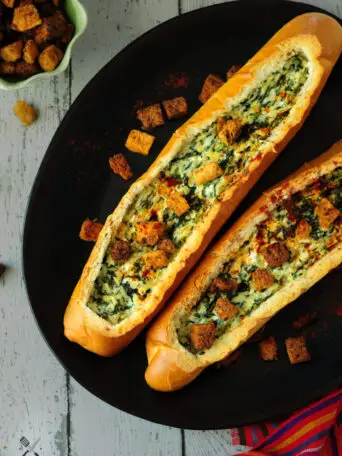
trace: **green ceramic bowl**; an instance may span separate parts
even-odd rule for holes
[[[73,38],[66,49],[64,56],[58,67],[53,72],[42,72],[27,78],[21,78],[9,80],[0,77],[0,89],[7,90],[16,90],[38,82],[49,77],[58,75],[66,70],[70,62],[72,49],[76,41],[84,32],[88,22],[86,10],[80,2],[79,0],[65,0],[65,9],[71,23],[73,23],[75,27],[75,33]]]

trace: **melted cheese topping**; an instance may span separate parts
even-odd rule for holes
[[[164,223],[167,237],[174,243],[175,250],[168,260],[169,264],[195,228],[203,219],[214,203],[226,189],[238,180],[242,173],[254,159],[261,158],[259,151],[271,133],[290,113],[308,77],[308,63],[303,54],[294,54],[270,74],[239,103],[223,115],[225,120],[234,119],[243,125],[240,135],[229,145],[219,139],[216,121],[205,128],[183,147],[177,155],[163,171],[133,202],[112,242],[118,239],[129,242],[132,254],[122,265],[115,262],[110,254],[110,247],[105,255],[103,263],[88,305],[93,311],[113,324],[117,324],[142,305],[156,283],[165,266],[156,270],[146,268],[142,258],[144,254],[156,250],[157,246],[143,245],[136,240],[136,222],[156,220]],[[187,201],[189,208],[184,214],[178,215],[168,207],[166,198],[158,193],[158,187],[164,181],[172,183],[172,187]],[[223,175],[200,185],[195,185],[194,172],[209,162],[215,162],[223,171]]]
[[[238,325],[245,316],[249,315],[271,296],[293,280],[304,275],[307,269],[329,252],[342,238],[342,217],[336,211],[336,218],[327,229],[322,229],[317,212],[317,208],[322,201],[327,199],[337,211],[342,211],[342,168],[340,167],[294,195],[291,200],[280,204],[271,213],[265,222],[257,226],[251,236],[234,256],[228,259],[219,276],[222,280],[233,279],[237,285],[237,289],[230,292],[216,291],[211,293],[209,288],[193,309],[189,313],[185,313],[177,329],[178,337],[181,344],[191,352],[201,354],[204,350],[197,350],[192,347],[190,336],[192,324],[206,324],[214,321],[216,326],[215,334],[216,338]],[[289,259],[277,267],[270,267],[263,254],[265,247],[278,242],[285,245],[290,254]],[[238,311],[234,317],[226,320],[220,318],[215,309],[216,300],[221,297],[228,298],[236,307]],[[265,270],[272,276],[274,283],[263,290],[257,290],[253,284],[252,273],[260,269]],[[310,234],[302,239],[298,234],[297,227],[304,220],[310,227]]]

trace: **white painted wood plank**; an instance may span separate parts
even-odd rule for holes
[[[156,425],[131,416],[113,408],[100,401],[78,385],[75,381],[71,380],[72,387],[70,391],[71,403],[70,413],[71,419],[71,434],[70,439],[71,455],[96,456],[100,454],[106,456],[146,456],[163,455],[181,456],[181,431]],[[178,7],[177,0],[125,0],[115,1],[109,0],[98,2],[91,0],[85,0],[85,4],[90,18],[89,27],[85,35],[76,47],[73,62],[72,98],[75,98],[83,87],[97,71],[121,49],[135,38],[150,28],[178,14]]]
[[[57,80],[51,79],[31,88],[16,93],[0,91],[0,136],[1,140],[0,161],[0,210],[1,218],[0,243],[0,261],[10,267],[0,281],[0,387],[1,395],[0,418],[0,456],[12,456],[18,454],[20,447],[19,440],[24,434],[32,443],[37,437],[41,439],[37,449],[37,453],[61,456],[66,455],[67,410],[65,373],[49,350],[38,330],[31,313],[23,283],[23,274],[21,266],[21,242],[24,218],[29,193],[40,162],[50,140],[68,104],[68,75],[62,75]],[[19,97],[34,103],[40,111],[39,121],[28,128],[22,127],[12,112],[12,106]]]

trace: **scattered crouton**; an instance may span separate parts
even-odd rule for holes
[[[148,155],[151,148],[154,142],[155,137],[147,133],[132,129],[127,138],[125,146],[128,150],[144,155]]]
[[[302,363],[303,362],[310,361],[311,357],[308,351],[306,346],[306,342],[304,336],[300,336],[296,337],[291,337],[286,339],[285,343],[287,351],[288,356],[291,363],[292,364]]]
[[[15,64],[11,63],[4,62],[0,62],[0,74],[3,75],[11,75],[15,74]]]
[[[168,197],[167,198],[166,203],[168,207],[172,210],[179,216],[183,215],[184,213],[188,211],[190,207],[185,197],[184,197],[179,193],[176,191],[172,191]]]
[[[169,259],[168,255],[162,250],[156,250],[151,252],[145,253],[142,257],[143,261],[146,268],[155,270],[167,266]]]
[[[224,174],[224,172],[220,166],[217,163],[213,162],[208,162],[201,168],[196,169],[194,172],[194,178],[197,185],[205,184],[205,183],[216,179]]]
[[[14,8],[15,2],[15,0],[1,0],[4,5],[9,8]]]
[[[158,249],[163,251],[169,256],[170,256],[174,253],[176,249],[173,243],[170,239],[163,239],[159,241],[157,245]]]
[[[296,237],[300,239],[306,239],[310,237],[311,227],[309,223],[304,219],[301,219],[296,229]]]
[[[190,338],[191,344],[196,350],[209,349],[213,344],[215,340],[215,331],[216,327],[214,321],[206,324],[192,324],[190,331]]]
[[[34,40],[28,40],[25,44],[23,51],[23,58],[26,62],[30,64],[34,64],[39,54],[39,51],[37,46]]]
[[[215,310],[219,318],[227,320],[233,318],[238,312],[238,310],[236,306],[230,302],[227,298],[221,297],[217,299],[215,306]]]
[[[62,59],[63,57],[63,51],[60,49],[55,45],[51,45],[49,46],[43,50],[39,56],[39,63],[42,69],[47,72],[52,71],[56,68]]]
[[[21,32],[25,32],[35,27],[39,26],[42,22],[37,9],[34,4],[25,4],[14,9],[14,12],[12,24],[12,29]]]
[[[21,57],[22,55],[23,45],[23,41],[19,40],[1,48],[0,53],[1,58],[6,62],[11,63],[18,61]]]
[[[123,263],[129,259],[132,253],[130,243],[126,241],[119,240],[115,240],[113,243],[112,247],[110,249],[110,253],[113,260],[119,264]]]
[[[273,336],[260,342],[259,346],[259,350],[261,358],[265,361],[273,361],[278,359],[278,349],[277,344]]]
[[[136,232],[137,242],[141,244],[154,245],[158,243],[158,241],[162,239],[165,233],[165,227],[163,222],[153,221],[146,222],[139,222],[135,224]]]
[[[82,240],[87,241],[97,241],[99,235],[103,227],[103,225],[95,220],[93,221],[89,219],[86,219],[83,223],[81,227],[81,230],[79,236]]]
[[[37,65],[33,63],[32,65],[28,63],[23,60],[15,63],[15,74],[22,77],[26,77],[31,76],[38,73],[39,69]]]
[[[35,41],[39,46],[53,39],[60,38],[68,32],[68,24],[63,15],[60,11],[56,11],[52,16],[47,17],[43,19],[42,24],[35,32],[35,36],[34,37]]]
[[[228,145],[232,144],[233,142],[237,140],[240,134],[242,128],[242,124],[240,120],[234,119],[230,119],[228,120],[220,116],[217,120],[217,124],[218,138],[223,142]]]
[[[290,253],[285,245],[279,242],[271,244],[262,250],[262,254],[270,267],[272,268],[281,266],[283,263],[288,261],[290,257]]]
[[[160,103],[156,103],[141,109],[137,110],[137,118],[141,121],[143,129],[149,130],[158,126],[164,125],[164,120]]]
[[[323,230],[327,230],[335,220],[339,217],[340,213],[340,211],[333,206],[327,198],[323,198],[320,203],[316,206],[315,211],[318,217],[320,225],[321,226]]]
[[[241,69],[242,65],[232,65],[229,70],[228,70],[226,75],[228,80],[232,77]]]
[[[211,74],[206,78],[206,79],[203,85],[199,99],[203,104],[224,84],[224,81],[218,76]]]
[[[260,291],[268,288],[272,286],[274,282],[274,278],[273,277],[267,270],[263,269],[256,269],[258,270],[252,272],[252,279],[253,285],[256,291]]]
[[[162,104],[165,111],[166,115],[169,120],[180,118],[186,116],[188,113],[188,108],[186,99],[183,97],[179,97],[172,99],[163,101]]]
[[[236,291],[236,290],[238,286],[237,281],[234,280],[229,278],[221,278],[217,277],[219,278],[214,279],[210,287],[210,292],[214,293],[214,292],[218,291],[222,291],[230,293]]]
[[[24,126],[28,126],[32,124],[37,118],[37,113],[33,106],[32,106],[25,101],[23,100],[18,100],[13,108],[13,110],[16,116],[17,116]]]
[[[109,164],[114,173],[120,175],[123,179],[127,180],[131,178],[133,175],[131,168],[126,159],[122,153],[115,154],[115,155],[109,159]]]

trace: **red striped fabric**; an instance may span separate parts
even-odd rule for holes
[[[320,401],[297,413],[288,420],[280,425],[270,423],[259,425],[248,426],[231,431],[233,444],[240,444],[252,447],[251,451],[241,454],[248,456],[298,456],[307,454],[311,456],[342,456],[342,388]]]

